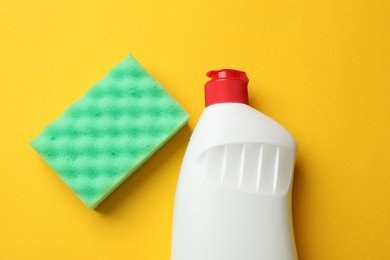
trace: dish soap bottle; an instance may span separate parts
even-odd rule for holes
[[[248,105],[248,79],[245,72],[229,69],[209,71],[207,75],[212,79],[205,84],[205,100],[206,106],[195,128],[183,160],[176,193],[173,224],[171,260],[290,260],[297,259],[293,231],[291,211],[291,195],[293,172],[297,147],[295,140],[285,128],[267,116]]]

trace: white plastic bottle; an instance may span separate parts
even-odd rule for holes
[[[184,158],[177,187],[174,212],[171,260],[288,260],[297,259],[291,215],[291,193],[293,172],[297,147],[294,139],[286,129],[272,119],[249,106],[247,91],[248,78],[244,72],[227,69],[210,71],[207,75],[212,78],[205,85],[206,106],[193,133]]]

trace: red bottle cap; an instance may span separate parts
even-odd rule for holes
[[[209,71],[206,75],[211,78],[205,85],[205,103],[206,107],[213,104],[222,103],[226,103],[230,102],[248,104],[248,92],[247,87],[249,80],[247,77],[245,72],[231,69],[221,69]]]

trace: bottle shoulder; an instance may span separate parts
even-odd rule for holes
[[[199,148],[216,146],[226,144],[251,143],[257,143],[270,144],[284,147],[290,149],[295,153],[297,146],[296,141],[287,129],[271,118],[257,110],[247,105],[238,103],[223,103],[206,107],[201,116],[195,128],[190,142]]]

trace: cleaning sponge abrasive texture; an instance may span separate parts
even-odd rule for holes
[[[31,142],[32,146],[60,177],[88,207],[95,208],[114,190],[181,128],[188,122],[188,114],[167,92],[156,80],[151,77],[133,57],[129,56],[112,70],[108,75],[95,85],[80,99],[68,108],[60,118],[48,125],[36,139]]]

